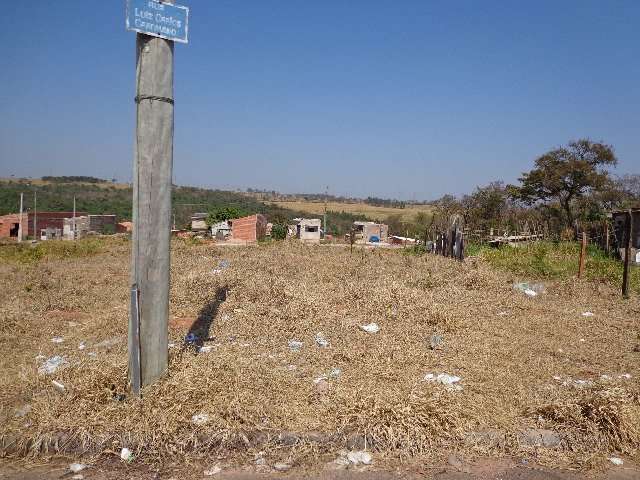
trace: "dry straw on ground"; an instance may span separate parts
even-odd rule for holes
[[[549,462],[584,463],[615,450],[636,456],[640,442],[639,353],[635,353],[640,307],[637,298],[626,302],[609,286],[570,281],[548,284],[546,293],[531,299],[511,287],[517,278],[495,272],[472,258],[463,264],[435,256],[417,257],[396,251],[363,251],[285,243],[244,248],[226,248],[177,242],[173,244],[171,306],[172,321],[169,375],[144,393],[142,400],[129,397],[126,385],[128,243],[108,241],[99,253],[81,258],[44,259],[32,264],[0,264],[0,346],[0,400],[2,408],[0,434],[23,454],[41,452],[55,436],[61,449],[84,446],[88,451],[116,451],[125,445],[146,459],[224,450],[252,454],[259,448],[275,458],[302,461],[307,454],[331,453],[347,445],[369,448],[388,458],[435,458],[453,450],[471,453],[527,453]],[[554,430],[562,442],[548,451],[522,441],[520,432],[530,429]],[[199,355],[181,345],[188,325],[195,323],[195,332],[211,338],[202,344],[213,348]],[[461,377],[461,391],[423,380],[427,373],[447,373]],[[60,354],[69,364],[50,375],[37,374],[44,359]],[[358,327],[374,321],[381,327],[379,333],[369,334]],[[442,348],[430,349],[430,336],[443,335]],[[323,349],[314,339],[321,332],[330,345]],[[304,343],[297,353],[288,346],[290,339]],[[221,259],[229,260],[230,267],[219,269]],[[64,384],[64,392],[52,385],[52,380]]]

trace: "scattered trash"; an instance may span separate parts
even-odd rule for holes
[[[589,387],[593,385],[593,381],[591,380],[574,379],[568,378],[564,381],[562,381],[562,377],[558,376],[554,376],[553,379],[561,383],[562,386],[569,386],[577,388],[582,388]],[[604,380],[608,378],[606,375],[600,377]]]
[[[70,478],[73,480],[84,480],[84,475],[80,474],[75,474]]]
[[[212,346],[203,346],[198,349],[199,354],[200,353],[208,353],[212,351],[214,347]]]
[[[366,332],[374,334],[378,332],[381,328],[375,323],[373,322],[366,325],[360,326],[360,328]]]
[[[267,463],[263,456],[264,454],[264,452],[258,452],[254,457],[256,465],[260,466],[264,466]]]
[[[587,341],[583,338],[581,338],[580,341],[581,343],[585,343]]]
[[[52,340],[53,343],[62,343],[64,342],[64,338],[62,337],[53,337]]]
[[[600,379],[606,381],[613,379],[608,375],[604,374],[600,376]]]
[[[120,458],[125,461],[129,462],[133,461],[134,457],[133,451],[132,453],[130,449],[126,448],[122,448],[120,455]]]
[[[370,465],[372,462],[372,456],[369,452],[363,451],[352,451],[347,454],[347,458],[351,464],[357,465],[361,464],[366,465]]]
[[[500,316],[504,316],[508,315],[508,312],[506,311],[500,311],[502,312],[498,312],[497,315]]]
[[[78,349],[80,350],[84,350],[86,347],[86,346],[85,342],[81,342],[79,345]]]
[[[423,380],[429,382],[433,382],[442,384],[446,389],[454,391],[459,391],[464,390],[462,386],[457,384],[461,381],[461,377],[450,375],[445,373],[441,373],[437,375],[431,373],[424,376]]]
[[[26,416],[30,412],[32,408],[30,404],[25,404],[25,405],[16,410],[15,417],[17,418],[21,418]]]
[[[582,316],[586,317],[590,317],[594,316],[594,313],[590,312],[591,311],[587,311],[582,313]]]
[[[185,338],[184,342],[187,344],[192,344],[197,342],[198,340],[198,336],[194,333],[191,332],[186,335]]]
[[[214,476],[218,474],[222,471],[222,468],[220,466],[216,465],[207,470],[206,470],[203,472],[204,476]]]
[[[328,340],[327,340],[322,332],[320,332],[315,335],[315,341],[318,346],[322,348],[326,348],[330,346],[330,344]]]
[[[328,392],[331,388],[330,384],[327,380],[323,378],[319,378],[319,379],[314,380],[316,391],[320,394],[324,394]]]
[[[230,262],[227,260],[221,260],[218,264],[218,268],[213,269],[212,273],[215,274],[219,274],[221,273],[230,266]]]
[[[291,351],[294,352],[298,352],[301,350],[303,346],[303,342],[295,340],[288,340],[288,345]]]
[[[65,387],[64,384],[61,383],[56,381],[52,381],[52,384],[58,391],[63,392],[65,391]]]
[[[87,465],[79,463],[73,463],[69,465],[69,470],[74,473],[77,473],[87,468]]]
[[[97,357],[97,353],[95,352],[88,352],[88,354],[87,355],[94,358]]]
[[[610,457],[609,460],[611,463],[617,466],[621,466],[625,463],[624,462],[621,458],[615,457]]]
[[[168,343],[168,348],[175,348],[175,343]]]
[[[279,472],[285,472],[291,469],[291,465],[284,463],[275,463],[273,466],[274,469]]]
[[[209,422],[209,415],[205,413],[200,413],[192,416],[192,423],[199,426],[204,425]]]
[[[431,336],[430,341],[430,349],[433,350],[439,350],[443,347],[444,341],[443,335],[435,334]]]
[[[628,379],[632,378],[632,375],[628,373],[627,373],[620,375],[619,378],[624,379]]]
[[[325,382],[330,379],[336,379],[340,377],[341,373],[341,369],[335,367],[327,374],[316,378],[312,381],[316,384],[318,384],[322,382]]]
[[[539,294],[544,293],[545,289],[544,284],[530,284],[527,282],[522,282],[518,283],[515,283],[513,286],[514,289],[520,291],[524,293],[530,297],[534,297]]]
[[[295,365],[289,365],[285,368],[289,371],[292,371],[297,369],[297,366]]]
[[[57,371],[57,369],[63,366],[68,365],[68,362],[61,356],[55,356],[48,359],[39,367],[38,371],[41,375],[46,374],[51,374]]]
[[[108,349],[116,345],[121,342],[121,339],[117,337],[113,337],[115,338],[108,339],[98,343],[93,346],[96,348],[106,348]]]

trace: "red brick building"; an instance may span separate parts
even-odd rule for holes
[[[73,212],[38,212],[35,215],[33,212],[23,213],[23,238],[30,237],[34,238],[34,226],[37,221],[37,227],[39,231],[49,228],[63,230],[64,224],[64,218],[73,218]],[[7,238],[12,237],[17,238],[17,227],[19,224],[19,214],[11,214],[0,217],[0,238]],[[86,212],[76,212],[76,217],[88,215]]]
[[[231,220],[232,235],[232,239],[235,240],[251,242],[255,242],[264,238],[266,234],[267,224],[266,216],[259,214],[250,216]]]

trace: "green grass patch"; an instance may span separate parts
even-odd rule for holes
[[[85,257],[95,255],[106,251],[107,247],[115,241],[99,238],[89,238],[76,241],[63,241],[59,240],[45,241],[34,244],[27,242],[11,244],[5,244],[0,246],[0,261],[14,263],[27,264],[36,263],[44,260]]]
[[[495,268],[513,273],[524,277],[538,279],[560,279],[572,277],[577,275],[580,249],[580,244],[576,242],[534,242],[529,244],[521,245],[517,247],[503,246],[499,248],[493,248],[486,246],[475,246],[467,249],[467,255],[477,255],[482,258]],[[615,286],[621,286],[623,266],[621,261],[607,255],[596,246],[590,245],[587,250],[587,255],[585,261],[585,278],[608,283]],[[631,267],[630,287],[634,291],[640,294],[640,269],[636,267]]]

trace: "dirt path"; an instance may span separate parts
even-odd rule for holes
[[[625,466],[609,468],[605,471],[578,472],[518,464],[514,461],[485,459],[459,469],[454,468],[449,465],[425,469],[413,468],[409,470],[383,471],[369,468],[358,470],[312,470],[294,469],[286,473],[262,473],[251,470],[242,471],[236,470],[223,471],[217,475],[209,476],[203,475],[206,468],[194,466],[181,466],[160,471],[148,466],[134,467],[108,462],[91,466],[80,472],[85,480],[113,480],[122,478],[141,480],[178,480],[205,479],[228,480],[273,480],[277,479],[344,480],[415,480],[419,479],[450,480],[592,480],[634,480],[640,478],[640,467],[625,461]],[[48,464],[35,466],[0,463],[0,480],[47,480],[70,479],[74,476],[68,469],[68,462],[56,461]]]

